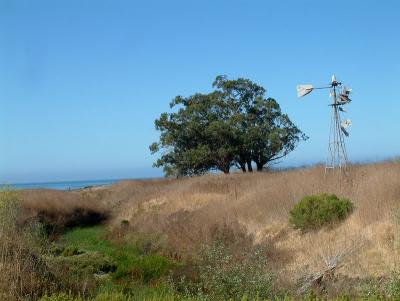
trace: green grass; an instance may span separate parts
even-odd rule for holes
[[[89,298],[82,298],[78,296],[74,296],[71,294],[64,293],[54,294],[47,296],[42,297],[39,301],[185,301],[195,301],[195,299],[184,299],[169,292],[162,292],[152,289],[154,290],[146,290],[137,292],[133,294],[126,294],[122,292],[110,292],[100,293],[93,297]],[[205,301],[199,299],[197,301]]]
[[[104,226],[93,226],[95,227],[80,228],[72,229],[61,236],[59,242],[66,250],[76,250],[71,254],[79,254],[70,257],[80,258],[81,256],[83,259],[85,254],[98,254],[104,257],[108,262],[112,262],[115,267],[110,274],[112,282],[104,283],[106,287],[124,287],[131,285],[134,281],[138,284],[148,284],[155,281],[160,278],[167,275],[170,270],[175,266],[175,263],[166,258],[159,255],[150,253],[144,254],[140,251],[138,247],[127,242],[115,242],[106,238],[107,230]]]

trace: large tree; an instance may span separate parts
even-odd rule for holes
[[[235,148],[237,143],[227,120],[229,119],[229,108],[221,101],[223,99],[218,91],[208,94],[196,94],[185,98],[178,96],[171,102],[170,107],[178,110],[172,113],[164,113],[155,121],[156,129],[161,132],[160,141],[151,145],[150,149],[154,153],[162,149],[163,153],[154,165],[158,167],[164,167],[165,174],[188,175],[194,175],[204,173],[211,169],[218,169],[228,174],[233,163],[235,154]]]
[[[158,167],[163,167],[166,175],[193,175],[202,174],[213,169],[221,170],[225,173],[229,173],[231,167],[236,166],[244,172],[252,170],[252,161],[260,172],[265,166],[285,156],[296,147],[298,142],[307,138],[289,119],[287,115],[282,113],[278,103],[272,98],[265,98],[265,89],[247,79],[228,80],[225,76],[218,76],[212,85],[216,90],[208,94],[196,94],[186,97],[177,96],[170,104],[171,109],[176,109],[171,113],[163,113],[155,122],[156,127],[161,133],[159,142],[151,144],[150,148],[153,154],[162,150],[161,156],[154,165]]]
[[[238,131],[242,141],[238,157],[236,161],[244,172],[243,164],[247,164],[248,171],[252,171],[252,167],[251,162],[255,162],[256,166],[259,171],[265,166],[284,157],[289,153],[294,150],[300,140],[306,140],[307,136],[304,134],[292,123],[287,115],[282,113],[279,105],[274,98],[265,98],[265,89],[249,80],[240,78],[235,80],[230,80],[223,76],[218,76],[212,85],[225,97],[225,102],[231,106],[232,117],[236,122],[234,128]]]

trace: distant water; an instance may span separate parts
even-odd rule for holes
[[[32,183],[21,183],[6,185],[16,189],[42,189],[69,190],[74,190],[92,186],[98,186],[109,185],[122,180],[88,180],[86,181],[70,181],[54,182]],[[0,186],[6,186],[1,184],[0,184]]]

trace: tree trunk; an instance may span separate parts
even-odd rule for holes
[[[220,165],[219,169],[225,174],[229,174],[230,172],[230,164],[228,163],[229,164]]]
[[[221,159],[223,160],[219,161],[216,167],[225,174],[229,174],[230,172],[231,163],[232,161],[228,159]]]
[[[247,167],[249,172],[253,172],[252,163],[250,159],[248,162],[247,160]]]
[[[257,167],[257,171],[262,171],[263,169],[264,164],[260,163],[261,162],[256,162]]]

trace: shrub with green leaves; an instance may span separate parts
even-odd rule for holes
[[[171,286],[180,294],[190,299],[197,298],[208,300],[269,300],[272,295],[272,290],[274,279],[274,275],[268,267],[265,255],[262,249],[258,249],[246,250],[240,253],[234,252],[221,242],[217,241],[210,245],[204,246],[199,255],[198,261],[194,263],[190,270],[188,270],[179,277],[171,274],[170,281]]]
[[[294,205],[290,212],[290,224],[292,224],[294,228],[300,229],[303,231],[307,231],[317,229],[323,226],[331,224],[345,219],[351,212],[353,208],[353,205],[350,200],[345,198],[339,199],[336,195],[324,193],[319,195],[311,195],[303,197],[299,202]]]

